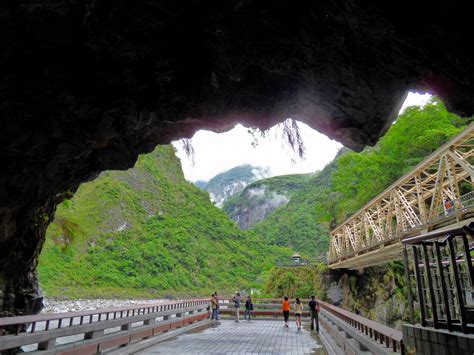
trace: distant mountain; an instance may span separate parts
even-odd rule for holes
[[[204,189],[204,188],[207,183],[208,182],[201,180],[199,180],[193,183],[199,188],[202,189]]]
[[[241,192],[246,186],[255,181],[270,177],[271,175],[269,168],[256,167],[248,164],[232,168],[215,176],[206,183],[202,189],[206,190],[209,194],[212,202],[218,207],[222,207],[226,199]]]
[[[224,203],[223,208],[226,213],[243,229],[248,229],[264,219],[272,212],[278,208],[287,204],[294,193],[302,189],[308,182],[313,174],[296,174],[294,175],[283,175],[257,181],[250,184],[239,194],[228,198]]]

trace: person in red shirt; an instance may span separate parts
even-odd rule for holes
[[[285,296],[283,301],[282,304],[282,308],[284,319],[285,325],[283,326],[287,328],[290,326],[288,325],[290,310],[290,304],[289,300],[287,296]]]

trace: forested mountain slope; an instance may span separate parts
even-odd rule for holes
[[[303,188],[306,183],[310,180],[311,175],[307,174],[296,174],[294,175],[284,175],[256,181],[249,185],[239,194],[228,198],[225,202],[223,206],[224,211],[243,229],[248,229],[265,218],[270,213],[282,206],[288,203],[292,195]]]
[[[368,147],[360,154],[345,149],[341,150],[333,162],[327,165],[322,171],[310,176],[287,196],[290,200],[252,227],[256,233],[272,244],[291,247],[299,252],[309,254],[314,258],[324,259],[328,246],[329,231],[344,220],[387,187],[398,178],[409,171],[424,158],[464,128],[470,119],[463,119],[446,111],[444,104],[434,100],[422,108],[418,107],[407,108],[404,112],[379,141],[375,147]],[[233,219],[237,220],[248,213],[245,209],[253,204],[252,200],[244,193],[254,185],[250,185],[244,192],[228,201],[224,208]],[[272,190],[267,187],[266,196],[271,196]],[[295,181],[301,182],[296,174]],[[292,176],[285,178],[291,180]]]
[[[161,146],[149,154],[140,156],[134,168],[126,171],[111,171],[102,173],[96,180],[82,185],[72,199],[64,202],[58,208],[55,220],[48,230],[47,239],[40,258],[39,271],[41,285],[47,296],[94,297],[134,297],[207,294],[215,289],[224,292],[254,286],[261,272],[275,265],[276,259],[288,258],[293,252],[289,249],[269,245],[253,232],[243,231],[221,210],[210,203],[208,194],[185,180],[178,160],[172,146]]]

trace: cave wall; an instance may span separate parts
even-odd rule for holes
[[[268,3],[256,0],[194,1],[19,0],[0,4],[0,31],[3,41],[0,64],[0,315],[37,313],[42,302],[35,271],[46,228],[53,216],[56,204],[66,195],[74,193],[80,183],[92,179],[105,169],[126,169],[132,166],[138,154],[151,151],[156,145],[191,136],[198,128],[224,132],[238,122],[265,129],[289,117],[300,120],[354,149],[374,143],[396,116],[408,90],[427,90],[441,97],[450,110],[460,115],[471,115],[474,110],[474,60],[468,52],[471,42],[470,13],[460,1],[441,2],[321,1],[302,1],[276,0]]]

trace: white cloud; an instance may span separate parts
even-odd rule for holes
[[[305,156],[303,160],[295,153],[284,140],[281,129],[276,126],[272,128],[262,138],[257,134],[258,145],[254,148],[252,144],[254,137],[248,133],[248,129],[241,125],[237,125],[231,130],[220,134],[208,131],[198,131],[191,140],[194,150],[194,166],[178,142],[173,143],[178,152],[186,179],[191,181],[208,180],[219,173],[239,165],[246,164],[270,168],[271,175],[278,175],[300,173],[310,173],[321,169],[334,158],[337,152],[342,146],[339,142],[330,139],[326,136],[314,130],[305,124],[299,123],[300,131],[305,147]],[[413,105],[424,105],[431,96],[427,94],[423,95],[410,93],[400,111],[401,113],[405,107]]]
[[[399,114],[400,114],[404,111],[406,107],[413,106],[424,106],[429,100],[429,99],[433,96],[427,93],[423,94],[415,93],[409,93],[409,94],[403,104],[401,110],[400,108]]]

